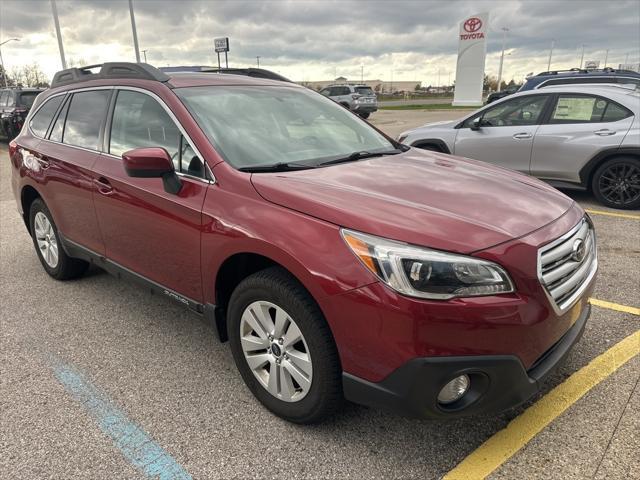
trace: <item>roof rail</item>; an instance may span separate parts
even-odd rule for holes
[[[601,69],[586,69],[574,68],[562,70],[547,71],[539,73],[536,76],[556,75],[560,73],[572,73],[570,72],[579,73],[628,73],[637,74],[639,73],[632,70],[628,70],[616,69],[610,67],[606,67]]]
[[[70,68],[57,72],[54,76],[51,85],[52,88],[64,85],[98,79],[134,78],[152,80],[162,82],[168,81],[170,77],[151,65],[144,63],[119,62],[106,63],[86,66],[78,68]],[[99,72],[95,73],[91,71],[99,68]]]
[[[230,74],[243,75],[251,77],[294,83],[290,79],[269,70],[257,68],[209,68],[203,67],[201,72],[208,73],[217,73]]]
[[[559,73],[572,72],[588,73],[589,71],[585,69],[577,68],[570,68],[572,69],[555,70],[551,71],[547,71],[539,73],[535,76],[554,75]]]

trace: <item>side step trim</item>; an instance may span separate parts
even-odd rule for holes
[[[209,324],[214,327],[220,341],[225,342],[227,338],[224,312],[213,304],[202,304],[144,276],[137,273],[73,241],[68,239],[58,232],[64,250],[70,257],[82,259],[106,271],[119,279],[123,279],[140,285],[152,294],[158,294],[170,298],[175,302],[204,317],[205,323]]]

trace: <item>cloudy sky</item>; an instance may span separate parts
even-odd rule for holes
[[[585,47],[585,60],[604,60],[608,48],[608,65],[617,66],[621,62],[640,62],[640,0],[609,0],[605,1],[555,0],[368,1],[290,0],[286,1],[156,0],[134,0],[140,48],[146,49],[148,62],[157,66],[214,64],[213,37],[230,36],[230,66],[254,66],[259,54],[261,66],[277,71],[297,81],[329,79],[338,75],[359,79],[362,64],[365,78],[421,81],[427,85],[444,84],[455,78],[458,22],[471,14],[487,11],[491,14],[486,72],[497,75],[502,39],[502,27],[509,27],[504,70],[506,79],[520,80],[528,73],[546,70],[551,40],[555,41],[552,68],[578,67],[583,43]],[[127,0],[58,0],[57,4],[67,60],[86,63],[135,60]],[[17,65],[37,62],[49,76],[61,67],[49,0],[24,1],[0,0],[0,42],[15,37],[21,40],[2,46],[2,55],[8,71]]]

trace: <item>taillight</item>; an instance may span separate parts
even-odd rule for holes
[[[25,113],[29,110],[27,108],[21,107],[17,107],[14,109],[14,113]]]

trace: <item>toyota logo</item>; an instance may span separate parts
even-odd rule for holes
[[[482,20],[479,18],[475,17],[471,17],[464,22],[463,26],[464,30],[471,33],[476,32],[482,27]]]
[[[581,239],[577,239],[573,244],[571,258],[575,261],[579,263],[583,261],[586,255],[586,247],[584,241]]]

